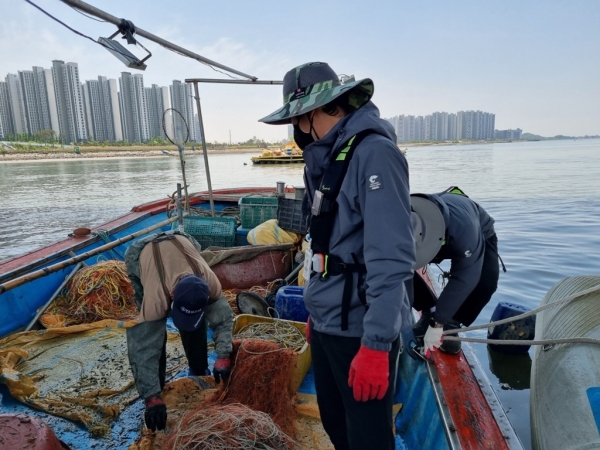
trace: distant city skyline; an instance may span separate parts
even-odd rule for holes
[[[54,60],[50,70],[36,65],[30,70],[17,70],[16,74],[8,73],[4,81],[0,81],[0,140],[11,134],[27,133],[33,136],[37,131],[52,130],[65,142],[99,141],[141,143],[158,137],[167,138],[163,128],[163,113],[172,107],[181,112],[189,127],[189,142],[200,142],[200,130],[194,106],[192,85],[176,80],[168,87],[155,84],[145,87],[143,74],[124,71],[117,80],[100,75],[94,80],[79,81],[79,63]],[[462,139],[521,139],[522,128],[495,129],[495,114],[481,111],[466,110],[455,113],[437,112],[427,115],[399,115],[386,119],[393,125],[398,143],[418,141],[438,141]],[[165,122],[168,132],[173,133],[172,115],[168,114],[169,119]],[[294,133],[289,125],[284,132],[286,136],[276,140],[286,140]]]
[[[33,136],[42,130],[52,130],[62,142],[107,141],[111,142],[122,141],[133,143],[145,142],[158,137],[167,138],[163,126],[163,116],[168,109],[173,108],[180,112],[189,126],[189,141],[198,143],[200,134],[194,122],[198,118],[195,113],[192,86],[175,79],[169,87],[152,84],[150,88],[145,87],[143,74],[123,71],[118,80],[99,75],[97,79],[81,81],[78,63],[53,60],[51,70],[36,65],[30,70],[18,70],[14,73],[8,73],[0,85],[0,140],[12,135],[27,134]],[[169,134],[173,132],[173,115],[169,112],[164,123]]]
[[[455,113],[437,112],[425,116],[401,115],[387,119],[394,127],[398,142],[425,141],[438,141],[464,139],[472,139],[485,140],[494,138],[495,132],[495,114],[487,112],[468,110]]]
[[[129,2],[115,0],[89,1],[113,15],[130,20],[138,27],[213,60],[264,80],[281,80],[288,70],[307,61],[327,61],[337,73],[371,78],[376,86],[373,100],[385,118],[404,112],[422,117],[434,111],[494,111],[497,129],[514,129],[545,136],[561,135],[600,135],[600,83],[596,82],[600,67],[600,58],[595,57],[600,47],[600,4],[597,0],[557,1],[448,2],[440,0],[425,2],[371,2],[368,13],[361,16],[360,32],[346,33],[340,40],[338,25],[354,23],[357,9],[341,3],[306,0],[301,9],[320,13],[298,17],[295,3],[266,0],[260,6],[239,0],[200,3],[189,0]],[[0,61],[0,75],[35,66],[48,67],[48,60],[78,61],[80,81],[95,80],[99,74],[117,80],[126,67],[104,48],[75,34],[25,2],[0,2],[2,57]],[[229,129],[235,142],[256,136],[270,141],[288,136],[285,129],[256,122],[282,105],[281,86],[202,85],[200,89],[206,135],[209,141],[229,142]],[[152,54],[144,75],[145,85],[169,86],[174,79],[228,77],[140,37],[140,41]],[[95,39],[112,35],[117,27],[107,23],[91,20],[59,1],[33,0],[37,4],[73,28]],[[141,58],[146,53],[136,46],[126,48]]]

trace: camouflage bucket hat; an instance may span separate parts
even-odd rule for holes
[[[374,85],[371,79],[353,80],[342,83],[337,75],[326,62],[314,62],[301,65],[286,73],[283,82],[284,106],[259,121],[264,123],[278,125],[290,123],[292,117],[300,116],[317,108],[325,105],[348,91],[352,91],[349,95],[349,102],[350,106],[358,109],[368,102],[374,93]]]

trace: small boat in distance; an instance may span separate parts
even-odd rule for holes
[[[256,157],[252,157],[251,160],[253,164],[281,164],[304,163],[302,151],[296,144],[294,141],[288,141],[283,148],[274,150],[268,149],[261,150],[261,155]]]

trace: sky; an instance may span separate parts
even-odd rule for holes
[[[594,0],[506,0],[472,1],[454,0],[407,1],[401,0],[342,1],[238,0],[217,1],[197,0],[88,0],[112,15],[133,21],[134,25],[215,61],[264,80],[281,80],[289,69],[309,61],[326,61],[338,73],[373,79],[375,87],[374,101],[384,118],[400,115],[426,115],[438,111],[480,110],[496,114],[496,129],[518,128],[539,135],[600,135],[600,1]],[[0,0],[0,77],[36,66],[50,68],[53,59],[79,63],[81,82],[101,76],[118,79],[122,71],[131,71],[101,46],[76,35],[22,0]],[[253,137],[273,141],[287,138],[287,127],[256,122],[282,105],[281,86],[206,85],[199,85],[207,141],[228,142],[244,141]],[[217,78],[225,76],[196,61],[177,55],[146,39],[139,40],[153,53],[143,74],[145,86],[171,84],[172,80],[198,77]],[[113,34],[115,25],[91,20],[57,0],[31,0],[77,30],[95,39]],[[135,54],[143,58],[144,52],[140,47],[127,46]]]

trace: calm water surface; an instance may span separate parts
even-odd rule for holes
[[[600,140],[577,140],[479,145],[409,148],[407,158],[410,166],[411,188],[412,192],[436,192],[456,184],[481,205],[495,218],[500,253],[509,271],[501,274],[498,291],[478,319],[478,323],[487,322],[499,301],[509,301],[535,308],[550,287],[567,275],[600,274]],[[180,179],[178,158],[106,159],[0,163],[0,191],[3,204],[0,210],[0,260],[16,256],[63,238],[74,228],[82,226],[93,227],[130,210],[133,205],[171,195]],[[526,448],[530,448],[529,425],[529,376],[530,358],[503,357],[492,353],[482,344],[474,344],[475,351],[480,358],[510,418]],[[302,185],[302,166],[252,166],[249,154],[209,155],[213,188],[274,185],[276,181],[285,181],[289,186]],[[187,164],[187,177],[192,192],[207,189],[203,158],[190,155]]]

